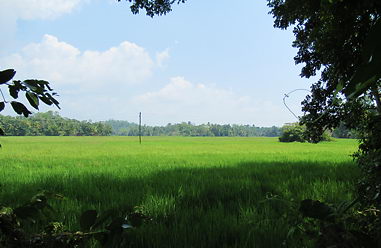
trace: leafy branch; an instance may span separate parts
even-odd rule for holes
[[[175,3],[179,4],[180,3],[184,3],[187,1],[185,0],[127,0],[125,1],[132,2],[132,5],[130,7],[132,13],[134,14],[138,14],[140,10],[141,9],[145,9],[148,16],[153,17],[156,15],[164,15],[171,11],[172,10],[171,6]],[[116,0],[119,2],[122,0]]]
[[[49,82],[44,80],[30,79],[22,81],[18,80],[12,80],[17,72],[13,69],[9,69],[0,71],[0,86],[7,86],[9,95],[14,100],[7,100],[1,88],[0,90],[2,101],[0,99],[0,112],[4,110],[6,106],[6,104],[10,104],[14,111],[18,114],[27,117],[33,113],[20,101],[16,101],[17,98],[18,100],[20,92],[24,93],[26,98],[29,103],[34,109],[39,110],[40,101],[48,105],[54,105],[59,109],[59,102],[54,98],[59,95],[50,87]],[[0,135],[4,135],[3,131],[0,127]]]
[[[146,221],[151,219],[137,211],[132,212],[123,217],[117,217],[114,211],[110,210],[100,214],[95,210],[88,210],[82,213],[79,219],[80,231],[71,231],[65,230],[64,224],[60,222],[51,222],[41,231],[37,233],[31,233],[25,230],[22,223],[29,222],[36,223],[36,220],[47,219],[55,213],[52,207],[49,205],[48,200],[55,199],[64,199],[62,195],[44,191],[34,196],[30,201],[19,207],[13,208],[0,205],[0,247],[19,248],[29,248],[52,247],[59,248],[88,247],[90,242],[97,241],[101,247],[109,248],[110,247],[125,247],[129,245],[128,233],[141,225]]]

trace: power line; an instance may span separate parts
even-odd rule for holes
[[[286,98],[287,98],[293,93],[297,91],[306,91],[311,93],[312,92],[306,89],[296,89],[294,90],[293,90],[290,92],[286,94],[284,94],[283,101],[283,102],[285,106],[294,117],[299,121],[300,117],[297,116],[288,106],[286,102]]]

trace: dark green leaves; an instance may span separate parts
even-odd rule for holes
[[[39,94],[43,94],[46,90],[47,88],[47,90],[52,91],[53,89],[49,86],[49,82],[42,80],[26,80],[22,82],[24,83],[24,85],[30,89],[30,90]],[[46,87],[46,89],[44,88]]]
[[[80,226],[83,231],[87,231],[91,229],[91,227],[95,224],[97,217],[97,211],[95,210],[88,210],[84,212],[83,212],[80,218]]]
[[[38,96],[34,93],[28,92],[25,93],[26,97],[29,102],[31,106],[38,110],[39,100]]]
[[[31,205],[25,205],[27,206],[22,206],[14,209],[14,212],[17,217],[23,219],[32,219],[38,215],[39,213],[39,209]]]
[[[14,76],[16,72],[12,69],[7,69],[9,70],[0,71],[0,85],[7,83],[9,94],[13,99],[18,99],[20,92],[24,92],[26,98],[30,105],[38,111],[40,100],[48,105],[54,105],[59,108],[59,102],[53,97],[58,96],[49,85],[49,82],[42,80],[30,80],[30,79],[23,81],[17,80],[13,80],[13,82],[9,82]],[[18,101],[11,101],[10,103],[14,111],[18,114],[27,117],[32,114],[24,104]],[[0,113],[5,107],[6,100],[3,95],[4,101],[0,102]]]
[[[60,198],[56,196],[58,195],[45,191],[43,191],[39,193],[32,197],[30,201],[23,205],[14,209],[14,212],[17,217],[21,219],[27,220],[31,220],[33,222],[37,219],[42,215],[48,218],[48,214],[54,213],[51,206],[48,204],[48,200],[52,198]]]
[[[12,79],[16,73],[16,71],[12,69],[6,69],[8,70],[0,71],[0,84],[4,84]]]
[[[155,16],[156,15],[164,15],[171,11],[172,10],[171,5],[175,3],[175,2],[180,3],[185,3],[186,0],[159,0],[161,1],[155,0],[126,0],[129,2],[133,2],[130,8],[132,13],[134,14],[138,14],[140,9],[144,9],[145,10],[147,15],[151,17]],[[119,3],[122,0],[118,0]]]
[[[380,45],[381,39],[381,20],[378,20],[374,26],[371,29],[365,41],[362,54],[363,59],[365,63],[369,63],[375,60],[375,55],[379,57],[380,49],[381,43]]]
[[[10,85],[8,86],[9,92],[9,94],[13,97],[11,98],[17,99],[18,97],[18,93],[21,89],[14,85]]]
[[[124,226],[122,225],[126,223],[125,222],[124,218],[120,217],[116,217],[118,218],[114,218],[110,224],[106,227],[106,229],[113,233],[121,233],[123,230],[122,226]]]
[[[379,20],[372,28],[369,33],[368,37],[366,39],[363,47],[362,58],[364,62],[360,65],[351,79],[348,85],[344,90],[345,95],[349,98],[356,98],[367,91],[369,89],[376,84],[376,83],[381,77],[381,20]]]
[[[304,216],[316,219],[323,220],[332,221],[334,218],[334,209],[326,204],[316,200],[306,199],[306,200],[301,201],[299,210]]]
[[[16,101],[12,101],[11,104],[12,107],[17,114],[21,115],[21,114],[25,116],[26,117],[27,117],[31,114],[33,114],[21,103]]]
[[[34,196],[31,200],[19,207],[13,208],[0,206],[0,229],[6,230],[1,236],[1,247],[89,247],[94,245],[94,241],[98,241],[99,247],[130,247],[130,235],[133,234],[129,229],[134,227],[127,223],[126,217],[114,216],[118,213],[110,209],[99,216],[96,210],[88,210],[81,214],[80,221],[81,231],[71,231],[66,229],[62,222],[51,222],[39,233],[30,233],[24,230],[22,223],[27,222],[34,223],[49,220],[55,216],[48,213],[57,214],[48,204],[48,200],[52,198],[57,198],[61,199],[64,196],[46,191],[42,191]],[[138,218],[143,218],[144,216],[140,214],[133,213]],[[99,230],[96,226],[100,227]]]

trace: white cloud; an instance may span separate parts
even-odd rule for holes
[[[290,119],[290,115],[281,104],[254,98],[247,95],[241,95],[230,89],[223,88],[213,85],[191,82],[182,77],[172,77],[167,84],[158,89],[152,90],[157,84],[149,84],[148,82],[160,81],[160,74],[153,78],[154,69],[161,65],[163,61],[169,57],[169,51],[165,50],[156,54],[156,58],[152,58],[145,49],[133,43],[127,41],[103,51],[83,51],[50,35],[45,35],[41,42],[27,45],[20,52],[0,59],[0,68],[17,68],[16,79],[36,78],[48,80],[60,95],[59,99],[62,109],[62,115],[72,118],[97,120],[118,119],[136,121],[137,112],[143,112],[144,123],[151,125],[164,125],[168,123],[187,121],[198,123],[226,123],[253,124],[260,126],[282,125],[281,120]],[[41,110],[46,111],[45,106]]]
[[[284,110],[278,106],[268,101],[255,100],[247,96],[240,96],[231,90],[219,88],[213,85],[197,84],[189,82],[182,77],[174,77],[160,90],[143,94],[133,98],[130,105],[139,106],[139,109],[145,114],[146,118],[150,119],[155,123],[165,124],[169,122],[173,122],[190,121],[198,123],[204,123],[208,122],[217,123],[226,123],[253,124],[262,126],[277,125],[282,125],[279,121],[279,115],[284,115]]]
[[[54,89],[59,93],[58,99],[62,108],[62,115],[73,118],[99,120],[112,118],[125,119],[133,115],[134,111],[138,111],[138,107],[128,106],[133,91],[142,91],[144,87],[149,86],[148,82],[152,77],[154,70],[158,66],[144,48],[127,41],[103,51],[82,51],[72,45],[62,41],[51,35],[45,35],[41,42],[27,45],[20,52],[0,58],[0,68],[15,68],[17,72],[15,79],[43,79],[49,81]],[[42,111],[53,108],[40,107]],[[12,114],[8,107],[5,114]]]
[[[17,21],[20,20],[52,19],[57,18],[65,14],[71,13],[72,11],[82,4],[91,1],[89,0],[0,0],[0,29],[2,32],[2,39],[0,40],[0,44],[3,48],[9,46],[13,43],[14,38],[17,28]]]
[[[5,14],[3,13],[11,12],[12,16],[16,17],[18,19],[30,20],[33,19],[50,19],[58,17],[64,14],[70,13],[70,12],[82,3],[90,1],[88,0],[48,0],[50,1],[42,0],[2,0],[0,4],[1,9],[0,13]]]
[[[0,59],[0,67],[17,68],[18,73],[16,78],[39,78],[54,82],[54,85],[62,87],[75,85],[78,90],[83,89],[87,90],[107,86],[119,86],[135,84],[143,81],[151,75],[154,65],[153,61],[145,49],[133,43],[126,41],[105,51],[81,51],[77,48],[67,43],[60,41],[55,37],[50,35],[45,35],[40,43],[36,43],[30,44],[23,48],[21,52]]]

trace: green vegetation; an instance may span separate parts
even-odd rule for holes
[[[121,136],[139,136],[139,125],[131,122],[118,120],[111,120],[98,122],[82,121],[61,117],[58,112],[49,111],[44,113],[42,112],[33,114],[27,118],[20,116],[14,117],[0,115],[0,126],[4,131],[6,136],[106,136],[110,135]],[[305,127],[300,127],[292,123],[288,124],[281,128],[275,126],[269,127],[256,127],[255,125],[219,124],[213,124],[209,123],[205,124],[197,125],[190,122],[184,122],[175,124],[170,123],[165,126],[151,126],[143,125],[141,131],[142,136],[191,136],[214,137],[273,137],[284,136],[286,141],[307,141],[304,136],[305,131]],[[332,131],[332,136],[339,138],[354,138],[355,132],[342,125]],[[326,132],[323,140],[329,140],[330,133]],[[291,137],[285,137],[286,134]]]
[[[227,137],[257,137],[261,136],[270,137],[276,137],[280,135],[281,131],[279,127],[271,126],[273,127],[258,127],[251,125],[223,124],[225,125],[208,123],[206,124],[196,125],[189,122],[181,122],[183,123],[173,124],[170,123],[165,126],[148,126],[144,125],[142,128],[142,135],[145,136],[204,136]],[[126,121],[114,120],[109,120],[104,122],[106,124],[111,126],[113,131],[112,135],[123,136],[139,136],[139,128],[138,124]]]
[[[19,117],[4,116],[0,115],[0,125],[6,136],[106,136],[111,134],[112,130],[110,126],[100,122],[80,121],[61,117],[57,112],[49,111],[44,113],[37,113],[32,115],[28,118],[17,116]]]
[[[295,39],[292,46],[299,49],[294,59],[296,64],[303,64],[300,76],[308,78],[320,74],[319,78],[311,87],[311,92],[302,103],[302,110],[305,114],[299,121],[307,127],[306,132],[309,141],[317,143],[322,140],[323,131],[343,126],[354,131],[360,142],[358,151],[355,155],[356,161],[361,171],[361,178],[357,188],[357,198],[363,204],[358,212],[374,214],[355,221],[352,226],[363,226],[356,238],[356,246],[349,237],[340,234],[353,231],[349,226],[329,232],[320,224],[320,247],[381,247],[381,236],[379,231],[381,227],[381,175],[380,171],[381,157],[381,22],[381,4],[380,0],[357,1],[327,0],[317,1],[289,0],[268,0],[268,4],[275,19],[274,26],[282,29],[293,28]],[[348,217],[348,220],[357,218],[353,215]],[[330,240],[327,244],[324,239]],[[373,245],[368,243],[372,240]],[[331,238],[335,236],[340,238]]]
[[[306,142],[305,135],[306,128],[298,123],[291,123],[284,125],[282,128],[282,135],[279,137],[279,141],[282,142]]]
[[[284,125],[281,130],[282,132],[281,136],[279,137],[279,141],[282,142],[309,142],[308,138],[306,134],[306,126],[296,122],[297,123],[289,123]],[[322,134],[322,141],[331,141],[333,140],[330,132],[326,131]]]
[[[10,105],[15,113],[27,117],[33,113],[22,103],[23,102],[18,101],[20,96],[24,95],[25,99],[34,109],[39,110],[40,101],[47,105],[54,105],[59,108],[59,102],[55,98],[58,94],[50,87],[49,82],[42,80],[33,80],[29,79],[21,81],[21,80],[12,80],[17,72],[11,68],[6,70],[0,71],[0,86],[5,86],[4,88],[8,88],[9,95],[3,93],[2,87],[0,87],[0,113],[4,110],[7,105]],[[0,135],[4,135],[4,130],[0,127]]]
[[[294,223],[290,219],[290,212],[287,206],[280,201],[265,201],[266,197],[275,196],[286,200],[299,202],[304,199],[309,198],[333,203],[352,199],[354,194],[354,184],[358,170],[349,155],[356,151],[357,142],[353,140],[339,140],[317,144],[301,143],[281,143],[275,138],[216,138],[186,137],[145,137],[141,146],[136,137],[1,137],[0,163],[2,167],[0,174],[0,203],[9,206],[17,206],[29,200],[31,196],[44,189],[65,195],[66,199],[52,202],[53,207],[57,212],[56,221],[62,221],[69,230],[79,230],[78,217],[84,210],[95,209],[100,213],[113,208],[120,216],[134,210],[153,219],[129,234],[134,247],[280,247]],[[38,229],[38,225],[33,225],[29,228]],[[294,240],[289,240],[291,248]]]

